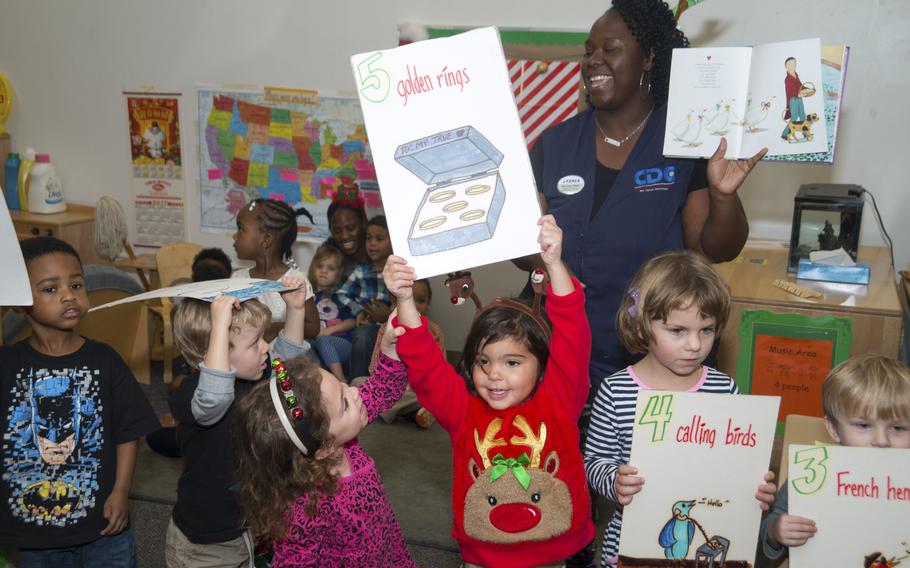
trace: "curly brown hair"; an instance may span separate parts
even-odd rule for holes
[[[324,379],[319,367],[302,355],[286,362],[287,370],[311,435],[319,443],[319,448],[311,448],[308,456],[299,451],[291,441],[280,420],[272,401],[269,384],[273,379],[259,382],[238,404],[233,427],[237,457],[237,496],[242,512],[243,522],[255,538],[270,542],[281,539],[286,535],[289,524],[289,512],[297,499],[305,499],[305,512],[311,516],[315,514],[318,503],[321,499],[334,493],[338,476],[334,471],[341,461],[337,453],[321,450],[331,447],[333,442],[329,432],[330,420],[322,402],[320,384]],[[287,415],[292,424],[294,419]]]

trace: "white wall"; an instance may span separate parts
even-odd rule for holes
[[[318,2],[291,0],[253,2],[201,0],[80,0],[0,0],[0,66],[13,84],[16,105],[6,126],[17,150],[29,145],[50,153],[63,180],[69,201],[92,204],[105,193],[117,197],[131,211],[129,184],[129,151],[125,110],[121,92],[151,86],[161,92],[184,92],[181,110],[187,191],[188,239],[230,250],[230,234],[203,233],[198,227],[197,150],[194,89],[195,83],[293,86],[341,91],[354,89],[347,57],[354,53],[395,45],[397,22],[411,20],[440,25],[496,25],[512,27],[587,30],[608,2],[534,0],[437,2],[374,1]],[[852,48],[835,166],[761,164],[741,191],[755,234],[788,238],[793,195],[801,183],[816,181],[860,183],[875,194],[894,242],[897,264],[904,267],[910,258],[910,197],[902,171],[910,164],[910,116],[905,109],[910,78],[910,3],[905,0],[846,1],[708,0],[683,16],[682,27],[696,45],[739,45],[818,36],[826,43],[848,43]],[[444,323],[451,349],[460,348],[472,310],[444,305],[446,293],[439,279],[433,281],[437,300],[430,316]],[[482,298],[515,292],[523,276],[510,265],[502,264],[474,271]],[[862,243],[877,244],[881,242],[870,208],[864,219]]]

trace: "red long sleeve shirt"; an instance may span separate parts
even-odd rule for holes
[[[408,330],[398,341],[398,352],[408,369],[409,380],[420,401],[450,435],[453,447],[453,538],[460,544],[462,557],[468,562],[491,567],[525,567],[558,562],[577,552],[593,538],[594,533],[577,424],[587,398],[589,386],[588,366],[592,339],[584,308],[584,293],[576,280],[575,291],[565,296],[547,295],[546,308],[553,326],[548,363],[537,391],[522,404],[503,410],[493,410],[484,400],[468,391],[464,381],[444,359],[426,326]]]

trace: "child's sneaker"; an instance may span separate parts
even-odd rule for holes
[[[415,421],[420,428],[426,429],[430,428],[435,421],[435,419],[431,413],[424,408],[422,406],[417,412],[415,417]]]

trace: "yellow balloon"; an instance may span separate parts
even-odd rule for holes
[[[4,133],[4,124],[11,111],[12,103],[12,88],[6,76],[3,72],[0,72],[0,134]]]

